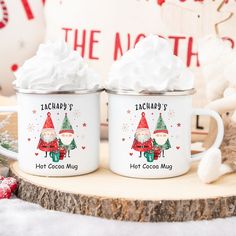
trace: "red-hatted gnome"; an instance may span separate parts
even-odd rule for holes
[[[58,151],[58,142],[55,131],[53,122],[51,118],[51,114],[49,111],[47,114],[47,117],[40,135],[40,139],[37,148],[41,150],[42,151],[46,152],[45,157],[47,157],[47,153],[50,152]]]
[[[140,121],[134,136],[135,137],[133,142],[132,149],[133,149],[140,152],[140,156],[138,157],[142,157],[142,152],[144,152],[152,150],[152,141],[150,132],[149,127],[147,121],[145,117],[145,113],[143,112],[142,112]]]

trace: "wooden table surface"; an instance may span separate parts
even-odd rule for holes
[[[25,173],[20,170],[17,162],[11,163],[11,175],[17,177],[20,184],[17,195],[21,199],[39,204],[48,209],[95,216],[111,219],[148,222],[171,221],[184,221],[209,219],[236,215],[236,174],[231,174],[223,177],[218,181],[213,184],[207,185],[202,183],[198,178],[196,173],[197,163],[194,164],[188,173],[180,177],[165,179],[137,179],[120,176],[113,173],[108,169],[108,144],[104,141],[101,145],[101,162],[100,167],[97,171],[87,175],[71,177],[45,177],[33,176]]]

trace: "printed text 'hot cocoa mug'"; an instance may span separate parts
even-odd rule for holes
[[[192,109],[192,94],[196,91],[192,90],[154,93],[137,93],[129,91],[116,91],[106,90],[109,94],[108,119],[109,117],[109,159],[110,167],[112,171],[121,175],[132,177],[147,178],[159,178],[172,177],[184,174],[189,170],[191,161],[199,159],[203,153],[191,156],[191,121],[192,115],[206,115],[215,119],[218,126],[218,133],[215,141],[213,147],[218,148],[222,142],[224,131],[222,120],[218,113],[207,109]]]
[[[24,171],[31,174],[46,176],[70,176],[83,174],[91,172],[97,169],[99,160],[100,120],[100,92],[103,90],[78,91],[54,92],[50,91],[17,90],[17,107],[0,107],[1,112],[18,112],[18,154],[0,147],[0,153],[14,159],[18,159],[20,168]]]

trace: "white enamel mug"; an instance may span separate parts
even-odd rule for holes
[[[112,171],[118,174],[130,177],[145,178],[164,178],[178,176],[189,171],[192,160],[198,160],[205,153],[196,154],[191,156],[191,121],[193,115],[204,115],[212,117],[216,120],[218,128],[217,136],[212,147],[218,148],[223,140],[224,130],[222,119],[219,114],[214,111],[206,109],[192,109],[192,95],[196,90],[192,90],[157,93],[135,93],[131,91],[115,91],[107,90],[109,97],[108,109],[109,129],[109,164]]]
[[[91,91],[72,91],[60,92],[20,90],[17,91],[17,107],[0,107],[0,112],[18,112],[18,154],[0,147],[0,153],[5,156],[18,160],[20,169],[31,174],[43,176],[70,176],[86,174],[95,170],[98,168],[99,158],[100,124],[100,93],[102,89]]]

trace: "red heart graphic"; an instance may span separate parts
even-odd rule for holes
[[[85,146],[82,146],[83,151],[85,148]]]
[[[35,154],[37,157],[39,153],[35,153]]]
[[[134,153],[129,153],[130,156],[134,155],[132,154]]]
[[[176,146],[176,149],[179,150],[180,148],[180,146]]]

